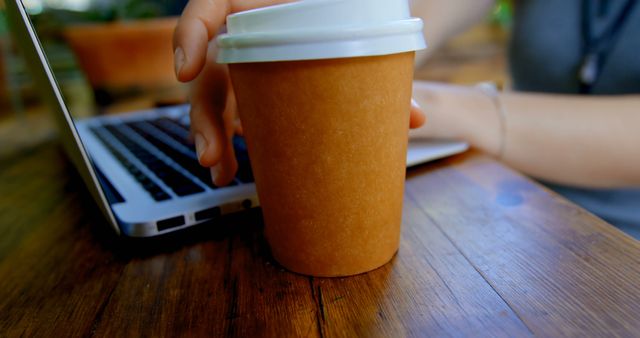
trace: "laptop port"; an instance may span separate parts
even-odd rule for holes
[[[207,209],[195,213],[195,219],[197,222],[200,221],[208,220],[214,218],[215,218],[221,215],[221,211],[220,207],[215,207]]]
[[[157,229],[158,231],[162,231],[173,228],[181,226],[185,224],[185,217],[183,216],[177,216],[179,217],[175,217],[163,220],[157,222]]]

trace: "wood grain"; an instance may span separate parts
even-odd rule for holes
[[[407,191],[461,252],[519,315],[535,334],[543,336],[573,335],[608,336],[615,334],[633,336],[640,332],[640,254],[640,244],[601,220],[554,194],[487,158],[475,155],[461,160],[444,160],[426,175],[413,174]]]
[[[405,198],[403,234],[399,253],[391,263],[371,273],[343,279],[323,279],[314,281],[315,293],[324,306],[322,316],[323,329],[329,336],[362,337],[379,336],[383,337],[404,336],[471,336],[481,334],[494,337],[528,336],[530,332],[517,316],[458,250],[449,242],[441,231],[425,215],[410,198]]]
[[[273,263],[263,237],[260,210],[238,214],[170,236],[143,240],[121,239],[112,234],[77,175],[54,142],[49,142],[0,160],[0,336],[138,336],[341,337],[466,336],[637,336],[640,332],[638,318],[640,299],[640,247],[637,242],[600,220],[487,157],[475,152],[410,170],[405,201],[401,250],[391,263],[370,273],[348,278],[328,279],[311,278],[287,272]]]

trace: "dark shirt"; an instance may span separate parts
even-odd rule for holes
[[[595,9],[585,20],[591,20],[592,33],[596,36],[619,18],[626,0],[517,0],[512,37],[509,49],[510,69],[515,90],[522,91],[568,94],[580,94],[581,88],[578,75],[585,53],[585,40],[583,26],[585,19],[582,10],[585,4]],[[633,7],[620,27],[619,34],[606,52],[606,58],[600,69],[600,75],[590,89],[590,94],[597,95],[626,94],[640,94],[640,3]],[[624,189],[590,189],[548,184],[552,189],[630,234],[640,240],[640,187]]]

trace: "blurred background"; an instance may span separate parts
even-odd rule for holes
[[[23,0],[38,33],[72,115],[77,118],[183,103],[187,101],[187,87],[175,80],[173,70],[172,31],[187,0]],[[14,42],[7,21],[4,1],[0,1],[0,162],[17,153],[55,137],[55,129],[47,108],[43,103]],[[433,55],[425,66],[416,70],[416,79],[440,81],[463,84],[491,81],[504,85],[508,77],[504,52],[511,20],[511,0],[500,1],[485,23],[454,39]]]

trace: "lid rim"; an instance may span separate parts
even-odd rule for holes
[[[247,33],[231,34],[227,33],[219,36],[216,41],[219,48],[231,48],[291,44],[295,44],[303,42],[322,42],[339,41],[351,39],[355,37],[363,38],[396,35],[411,35],[422,31],[423,27],[423,23],[421,19],[417,18],[408,18],[410,19],[400,20],[378,24],[353,26],[349,27],[304,29],[295,31],[257,32]]]
[[[421,50],[427,47],[421,34],[415,34],[398,39],[396,36],[388,36],[368,41],[364,44],[359,40],[329,41],[322,43],[307,43],[260,46],[253,46],[241,48],[233,48],[223,49],[218,53],[217,62],[223,64],[291,61],[303,61],[361,57],[390,55]],[[391,47],[388,39],[393,39],[395,43]],[[292,48],[296,50],[295,54],[291,53]],[[339,48],[327,48],[327,46],[337,47]]]

